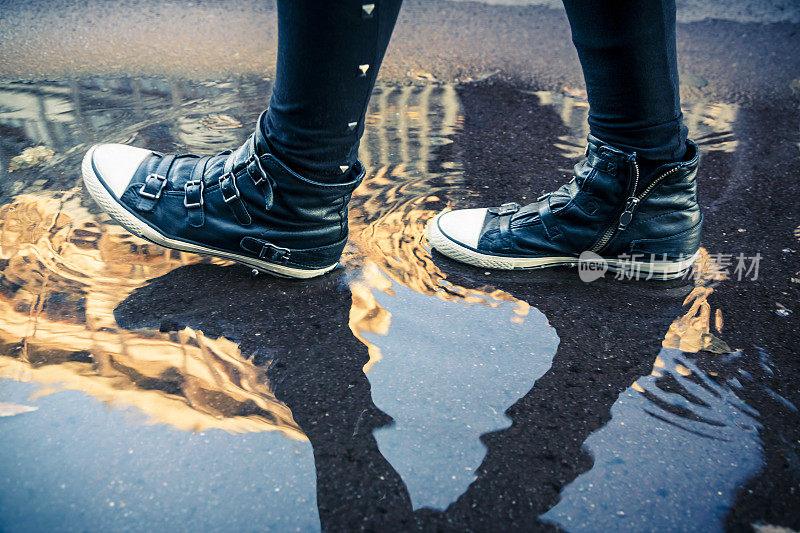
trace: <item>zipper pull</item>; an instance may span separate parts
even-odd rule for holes
[[[620,216],[617,231],[624,231],[625,229],[630,223],[633,217],[634,210],[635,210],[640,200],[637,197],[633,196],[628,198],[626,204],[624,212]]]

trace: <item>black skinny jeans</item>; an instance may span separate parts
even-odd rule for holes
[[[302,175],[324,181],[335,181],[355,163],[367,105],[402,2],[397,0],[278,0],[278,53],[277,72],[269,109],[262,127],[274,153]],[[589,121],[591,134],[612,145],[652,161],[673,161],[683,156],[686,134],[680,109],[675,38],[675,0],[564,0],[574,42],[582,65],[590,106]]]

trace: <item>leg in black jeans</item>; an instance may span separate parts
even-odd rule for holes
[[[357,0],[334,6],[324,0],[283,0],[278,2],[279,43],[277,75],[269,111],[263,126],[271,147],[287,164],[300,172],[330,180],[341,174],[340,167],[352,165],[356,158],[358,140],[363,132],[363,115],[400,7],[401,0],[382,0],[373,4]],[[594,0],[563,0],[585,77],[590,105],[589,128],[594,136],[624,151],[637,153],[641,160],[665,162],[681,159],[685,150],[686,130],[682,123],[679,99],[675,36],[675,0],[624,0],[609,2]],[[359,69],[359,65],[367,65],[366,76]]]
[[[334,6],[324,0],[283,0],[278,2],[279,45],[277,74],[269,111],[263,126],[271,147],[291,168],[318,178],[337,179],[343,166],[351,166],[355,161],[359,138],[363,131],[363,115],[401,4],[401,0],[382,0],[373,4],[358,0]],[[637,152],[643,159],[662,162],[680,159],[685,149],[686,131],[682,124],[679,100],[675,37],[675,0],[624,0],[609,2],[594,0],[564,0],[584,74],[591,109],[589,119],[592,135],[624,151]],[[360,65],[367,65],[366,76],[359,69]]]
[[[568,16],[575,45],[582,65],[590,106],[589,121],[591,134],[624,152],[636,152],[642,159],[665,162],[680,160],[685,151],[686,132],[680,108],[676,48],[675,0],[618,0],[607,2],[596,0],[563,0]]]
[[[364,117],[370,96],[401,5],[400,0],[278,0],[279,38],[277,72],[269,109],[262,126],[271,149],[283,162],[303,176],[323,181],[336,181],[356,162],[359,141],[364,129]]]

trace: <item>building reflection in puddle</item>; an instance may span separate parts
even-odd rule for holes
[[[146,529],[156,523],[165,529],[205,528],[249,530],[262,519],[283,529],[318,529],[313,451],[288,408],[276,398],[262,370],[244,356],[235,342],[187,328],[174,332],[161,332],[156,328],[129,330],[117,324],[115,309],[137,286],[198,259],[167,251],[140,241],[83,208],[75,191],[21,195],[0,208],[0,343],[0,396],[21,405],[35,401],[37,412],[4,420],[0,438],[0,469],[5,480],[0,511],[0,530],[82,530],[88,522],[101,529]],[[223,496],[236,493],[235,501]]]
[[[684,122],[691,133],[691,138],[704,150],[731,152],[736,150],[738,143],[733,133],[733,127],[738,114],[738,104],[698,101],[683,105]],[[569,128],[569,134],[558,137],[555,145],[566,158],[578,158],[584,155],[585,141],[589,133],[588,116],[589,106],[585,96],[573,95],[550,91],[534,91],[540,105],[553,107],[564,125]]]
[[[0,292],[0,377],[42,384],[39,396],[57,389],[79,390],[110,405],[135,408],[153,421],[178,430],[273,434],[314,448],[317,472],[317,500],[323,525],[336,525],[336,510],[353,486],[367,494],[394,494],[395,505],[444,509],[468,489],[486,452],[480,436],[507,427],[506,409],[529,391],[550,366],[559,340],[546,316],[506,289],[459,286],[436,266],[421,233],[427,220],[446,205],[462,206],[477,193],[465,186],[458,148],[450,146],[464,119],[454,86],[378,87],[368,110],[366,131],[359,154],[369,174],[352,199],[351,240],[343,258],[353,302],[342,316],[338,307],[329,313],[346,335],[335,334],[338,347],[312,361],[296,351],[313,352],[314,332],[294,344],[287,338],[270,347],[269,340],[287,336],[274,314],[281,308],[291,326],[308,332],[314,320],[278,303],[294,292],[313,295],[315,290],[281,285],[255,292],[236,280],[226,262],[164,250],[125,233],[82,196],[77,170],[83,151],[96,140],[129,142],[162,150],[217,151],[242,141],[263,105],[270,85],[262,80],[191,84],[169,80],[94,79],[65,85],[16,83],[0,85],[0,200],[2,286]],[[711,333],[705,301],[709,287],[698,287],[688,309],[667,331],[660,362],[686,391],[706,386],[702,408],[723,413],[723,426],[711,424],[712,431],[741,432],[739,440],[711,439],[677,429],[668,406],[677,393],[660,392],[659,376],[642,379],[621,395],[610,423],[595,435],[618,435],[617,427],[648,432],[653,424],[676,432],[670,447],[690,438],[703,455],[737,454],[743,466],[758,462],[757,422],[746,406],[738,406],[734,423],[726,417],[736,392],[729,384],[687,383],[704,372],[682,353],[721,347]],[[732,151],[737,143],[732,133],[736,106],[700,103],[686,109],[687,121],[705,150]],[[537,92],[541,105],[553,107],[571,132],[556,142],[565,164],[582,153],[587,106],[579,97]],[[258,317],[232,312],[231,294],[212,299],[199,287],[181,291],[201,278],[210,284],[221,273],[243,308],[273,309],[268,330]],[[56,155],[38,166],[9,172],[11,158],[33,142],[51,147]],[[567,488],[560,503],[545,518],[570,528],[561,518],[577,511],[565,508],[590,476],[612,476],[593,469]],[[343,470],[336,457],[343,445],[356,464],[376,465],[378,481],[354,480],[361,474]],[[317,385],[304,396],[290,391],[311,387],[311,371],[340,376],[343,382]],[[361,391],[349,406],[324,397],[347,398],[339,385]],[[652,473],[663,457],[655,454],[636,472]],[[150,322],[141,318],[160,293],[163,309],[153,309]],[[339,429],[318,425],[321,416],[339,420]],[[748,443],[747,453],[724,450],[733,442]],[[672,462],[674,476],[698,465]],[[353,514],[375,502],[366,496],[361,504],[352,499]],[[605,456],[592,439],[586,442],[601,464]],[[334,374],[336,355],[354,357]],[[121,327],[117,315],[139,302]],[[393,423],[373,412],[376,406],[395,419]],[[318,297],[341,299],[328,287]],[[666,411],[658,417],[642,415],[644,409]],[[617,458],[623,448],[605,450]]]
[[[0,209],[1,250],[3,258],[0,333],[5,348],[0,358],[1,375],[84,391],[104,401],[125,406],[135,406],[157,421],[193,431],[215,428],[238,432],[279,430],[294,438],[303,438],[286,407],[277,402],[260,372],[240,354],[236,344],[224,338],[213,339],[191,329],[169,334],[151,330],[131,332],[117,325],[113,310],[133,289],[160,275],[197,258],[159,248],[131,236],[118,227],[99,220],[82,207],[75,192],[66,192],[58,199],[41,195],[20,195]]]

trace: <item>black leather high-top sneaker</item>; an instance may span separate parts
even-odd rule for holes
[[[624,153],[590,135],[585,159],[575,166],[573,179],[555,191],[544,195],[535,202],[523,207],[515,203],[508,203],[499,207],[448,211],[438,214],[428,225],[426,233],[430,244],[441,253],[455,260],[483,268],[508,270],[541,268],[560,265],[573,265],[584,259],[605,261],[612,272],[621,270],[650,279],[673,279],[683,276],[692,266],[699,248],[702,218],[696,195],[697,146],[689,140],[684,160],[663,165],[646,176],[641,176],[635,153]]]
[[[103,144],[92,147],[84,158],[82,169],[84,182],[90,194],[106,212],[130,232],[165,247],[229,259],[259,270],[285,277],[308,278],[324,274],[337,265],[348,237],[347,206],[353,191],[363,179],[365,168],[358,162],[343,174],[340,184],[322,183],[304,178],[287,167],[271,153],[258,125],[253,135],[238,149],[214,156],[168,155],[120,144]]]

